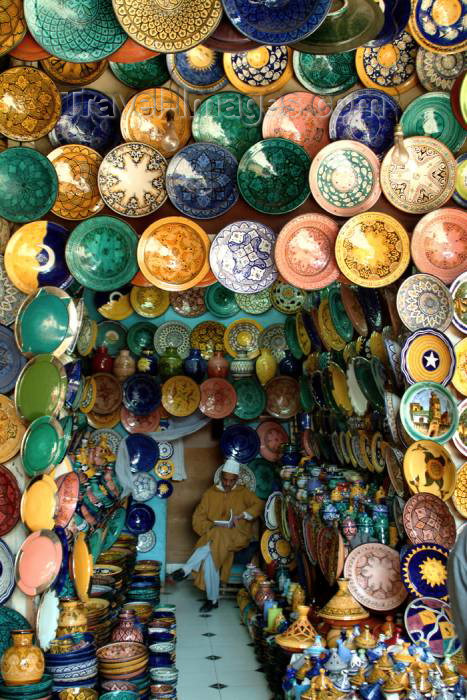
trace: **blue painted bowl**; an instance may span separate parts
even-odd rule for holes
[[[125,525],[130,533],[137,535],[146,533],[154,527],[156,520],[155,514],[152,508],[146,504],[134,503],[127,510],[126,522]]]

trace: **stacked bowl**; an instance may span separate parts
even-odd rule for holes
[[[109,615],[110,607],[110,602],[104,598],[89,598],[86,608],[88,623],[88,631],[94,636],[96,644],[98,648],[108,643],[110,640],[112,622]]]
[[[97,673],[98,669],[94,639],[92,635],[88,633],[63,636],[52,642],[50,649],[45,655],[46,671],[53,677],[53,691],[57,693],[70,687],[95,688],[97,684]]]
[[[141,560],[136,563],[126,598],[130,601],[145,601],[155,605],[159,604],[160,598],[160,570],[161,566],[160,562],[149,560]]]
[[[44,673],[40,681],[29,685],[15,686],[0,684],[0,697],[5,700],[16,700],[20,697],[24,700],[49,700],[52,696],[52,691],[53,677],[48,673]]]
[[[99,668],[99,673],[101,682],[110,681],[129,681],[136,686],[138,694],[144,696],[148,691],[150,684],[150,678],[147,669],[149,654],[147,648],[142,644],[135,642],[115,642],[100,648],[97,653]]]

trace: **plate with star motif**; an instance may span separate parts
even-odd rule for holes
[[[440,279],[432,275],[426,274],[417,274],[409,277],[402,282],[397,293],[397,311],[402,321],[409,330],[414,331],[424,328],[433,328],[440,331],[445,331],[450,324],[453,316],[453,302],[450,292]]]
[[[412,384],[422,381],[432,381],[447,385],[452,379],[456,366],[456,358],[453,346],[447,336],[441,332],[433,329],[426,328],[414,332],[406,339],[401,352],[401,369],[408,383]]]
[[[426,543],[409,546],[401,560],[401,570],[402,580],[408,592],[413,596],[428,596],[443,600],[448,598],[447,580],[448,576],[447,566],[449,551],[446,547],[436,544]]]

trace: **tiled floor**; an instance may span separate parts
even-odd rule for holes
[[[177,630],[177,666],[179,670],[178,691],[178,700],[270,700],[272,694],[268,689],[264,674],[258,670],[259,664],[255,657],[252,647],[248,646],[250,639],[244,626],[240,624],[239,612],[234,600],[221,600],[218,609],[212,611],[209,616],[201,617],[199,613],[202,595],[190,582],[186,581],[167,588],[167,594],[160,597],[163,601],[176,604]]]

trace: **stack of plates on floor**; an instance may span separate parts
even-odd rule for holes
[[[127,597],[128,601],[146,601],[155,605],[159,603],[160,599],[160,570],[161,566],[160,562],[149,560],[143,560],[136,563],[133,576],[131,578],[130,586],[128,590]]]
[[[91,598],[86,605],[86,609],[88,620],[88,625],[87,630],[94,636],[96,644],[98,648],[110,642],[110,638],[112,622],[109,616],[110,605],[109,601],[103,598]]]
[[[153,607],[152,603],[147,602],[143,601],[133,601],[127,603],[123,606],[125,610],[126,609],[133,610],[138,618],[139,622],[143,625],[147,625],[151,621],[153,613]]]
[[[84,634],[66,635],[53,642],[50,651],[45,654],[45,664],[47,673],[51,674],[53,678],[53,691],[57,693],[64,688],[75,686],[93,688],[98,684],[96,650],[93,637],[89,632]]]
[[[134,642],[116,642],[100,648],[97,653],[99,665],[99,672],[101,681],[120,680],[125,681],[129,681],[137,687],[138,694],[143,696],[148,692],[150,684],[150,677],[147,670],[148,660],[149,656],[147,648],[142,644]]]
[[[18,700],[20,697],[24,700],[49,700],[52,696],[52,689],[53,677],[48,673],[44,673],[41,680],[39,682],[22,686],[21,687],[0,685],[0,697],[5,700]]]

